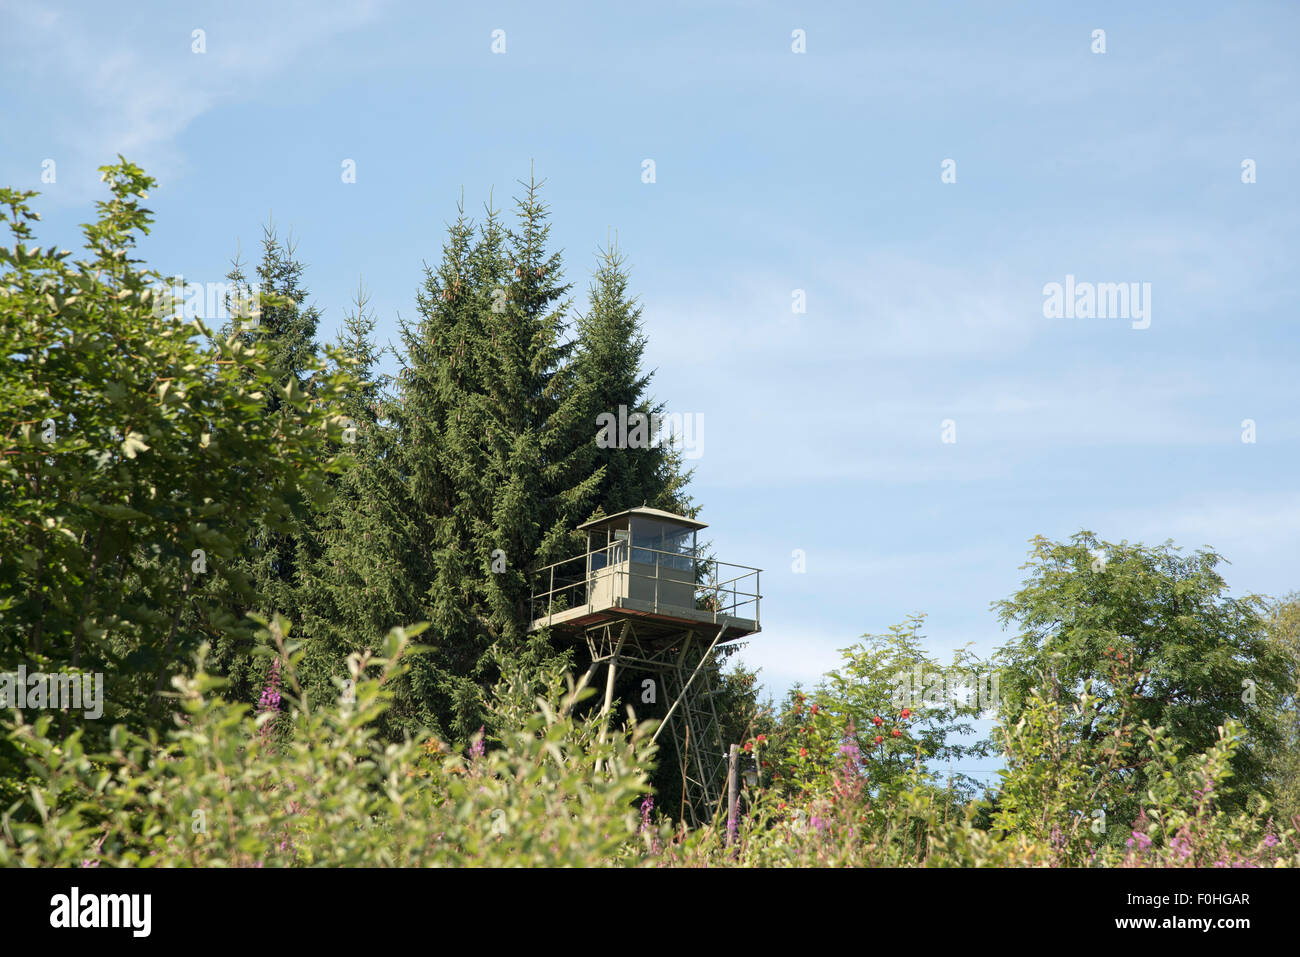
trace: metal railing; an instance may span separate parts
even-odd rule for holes
[[[703,559],[687,553],[660,550],[619,541],[544,567],[534,574],[530,603],[530,621],[548,620],[562,611],[591,604],[597,588],[611,587],[614,604],[623,599],[640,600],[633,593],[633,582],[651,582],[649,602],[654,612],[668,614],[683,607],[682,602],[666,600],[680,597],[684,586],[692,588],[693,611],[709,613],[715,623],[724,618],[740,618],[759,622],[759,569],[711,559]],[[647,566],[654,568],[652,574],[642,570]]]

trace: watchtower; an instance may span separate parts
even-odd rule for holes
[[[727,759],[707,665],[719,645],[759,632],[759,570],[698,555],[698,532],[706,524],[656,508],[639,507],[584,523],[577,530],[587,532],[586,552],[544,568],[537,572],[531,598],[530,632],[549,627],[574,640],[585,640],[591,656],[593,673],[602,662],[607,665],[605,712],[611,707],[615,674],[621,667],[652,673],[661,683],[667,708],[655,738],[670,727],[688,797],[687,808],[693,822],[711,821],[722,791]]]

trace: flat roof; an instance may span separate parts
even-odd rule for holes
[[[622,518],[627,517],[644,517],[673,523],[697,529],[704,528],[708,525],[690,518],[659,509],[645,506],[625,510],[621,512],[591,520],[578,526],[578,530],[586,530],[602,527]]]

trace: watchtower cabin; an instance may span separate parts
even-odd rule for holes
[[[669,727],[688,792],[687,810],[695,822],[712,821],[721,795],[727,760],[707,665],[719,645],[759,632],[759,569],[700,556],[697,534],[706,524],[656,508],[639,507],[584,523],[577,529],[586,533],[586,552],[537,571],[531,596],[530,631],[549,628],[572,640],[585,640],[591,655],[593,673],[601,663],[608,665],[604,711],[610,710],[616,671],[625,667],[654,674],[667,704],[656,738]]]

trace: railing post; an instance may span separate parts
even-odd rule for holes
[[[660,571],[662,556],[657,549],[655,552],[655,573],[654,596],[653,609],[657,614],[658,610],[660,588]]]
[[[713,561],[714,568],[713,573],[714,583],[714,622],[717,622],[718,615],[721,610],[721,587],[717,584],[721,579],[720,564],[716,557]]]

